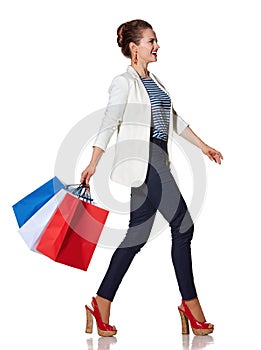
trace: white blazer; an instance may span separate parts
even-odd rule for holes
[[[111,180],[126,186],[135,187],[141,186],[145,180],[147,172],[149,157],[150,131],[151,125],[151,103],[147,92],[137,72],[129,65],[126,72],[114,78],[109,89],[109,99],[105,114],[98,133],[93,145],[105,150],[113,134],[117,129],[117,140],[115,148],[115,153],[112,170],[110,176]],[[171,140],[173,131],[180,135],[188,125],[181,117],[177,115],[172,106],[171,111],[168,140]],[[151,73],[151,78],[157,83],[162,90],[168,93],[160,81]],[[168,142],[168,149],[170,146],[170,142]]]

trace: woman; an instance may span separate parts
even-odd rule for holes
[[[221,153],[205,144],[190,128],[187,123],[174,111],[169,95],[159,80],[148,71],[148,64],[157,61],[157,54],[159,47],[155,32],[150,24],[142,20],[134,20],[123,24],[117,30],[118,37],[117,41],[124,55],[132,60],[126,72],[113,79],[110,89],[110,97],[103,121],[93,147],[93,153],[90,163],[82,173],[80,180],[88,185],[91,177],[95,172],[96,167],[113,133],[117,128],[117,142],[113,167],[111,174],[111,179],[117,182],[131,187],[130,218],[128,230],[123,241],[113,254],[109,267],[97,292],[97,296],[92,298],[92,308],[86,305],[87,317],[87,325],[86,332],[92,332],[92,315],[96,318],[98,333],[102,336],[113,336],[117,331],[115,327],[109,325],[110,307],[119,286],[134,257],[148,240],[157,209],[170,224],[172,239],[172,259],[178,284],[182,298],[182,303],[178,308],[182,322],[182,334],[188,334],[188,319],[195,335],[205,335],[213,332],[214,326],[206,321],[198,299],[193,277],[190,245],[193,234],[194,226],[185,202],[176,184],[169,167],[168,148],[173,130],[187,140],[201,149],[204,154],[219,164],[223,158]]]

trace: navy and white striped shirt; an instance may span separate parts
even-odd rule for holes
[[[150,99],[151,105],[152,120],[151,125],[153,129],[152,133],[152,137],[158,138],[167,141],[169,125],[171,105],[171,100],[167,93],[162,90],[155,82],[152,78],[146,78],[140,77],[148,93]]]

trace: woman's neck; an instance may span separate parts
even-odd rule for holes
[[[131,65],[134,70],[138,73],[140,77],[147,78],[151,77],[150,76],[150,72],[148,70],[148,65],[146,65],[136,64],[132,62]]]

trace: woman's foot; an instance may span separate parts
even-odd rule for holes
[[[189,301],[182,300],[182,304],[178,307],[181,318],[182,328],[182,334],[189,334],[189,321],[191,326],[191,327],[195,335],[206,335],[213,332],[214,328],[214,325],[210,323],[207,323],[201,307],[198,299],[196,297],[195,299],[187,300]]]
[[[86,312],[86,333],[92,333],[93,331],[93,318],[95,318],[97,327],[98,334],[103,337],[110,337],[116,334],[117,332],[116,327],[114,326],[109,325],[107,321],[109,318],[110,304],[111,302],[103,298],[98,297],[98,302],[100,298],[100,301],[101,309],[100,309],[96,299],[94,296],[92,299],[92,308],[85,304]]]
[[[196,299],[186,300],[185,302],[188,307],[190,310],[195,319],[199,321],[200,322],[206,322],[206,320],[200,304],[198,298],[194,298]],[[185,312],[183,304],[181,304],[179,308]]]

